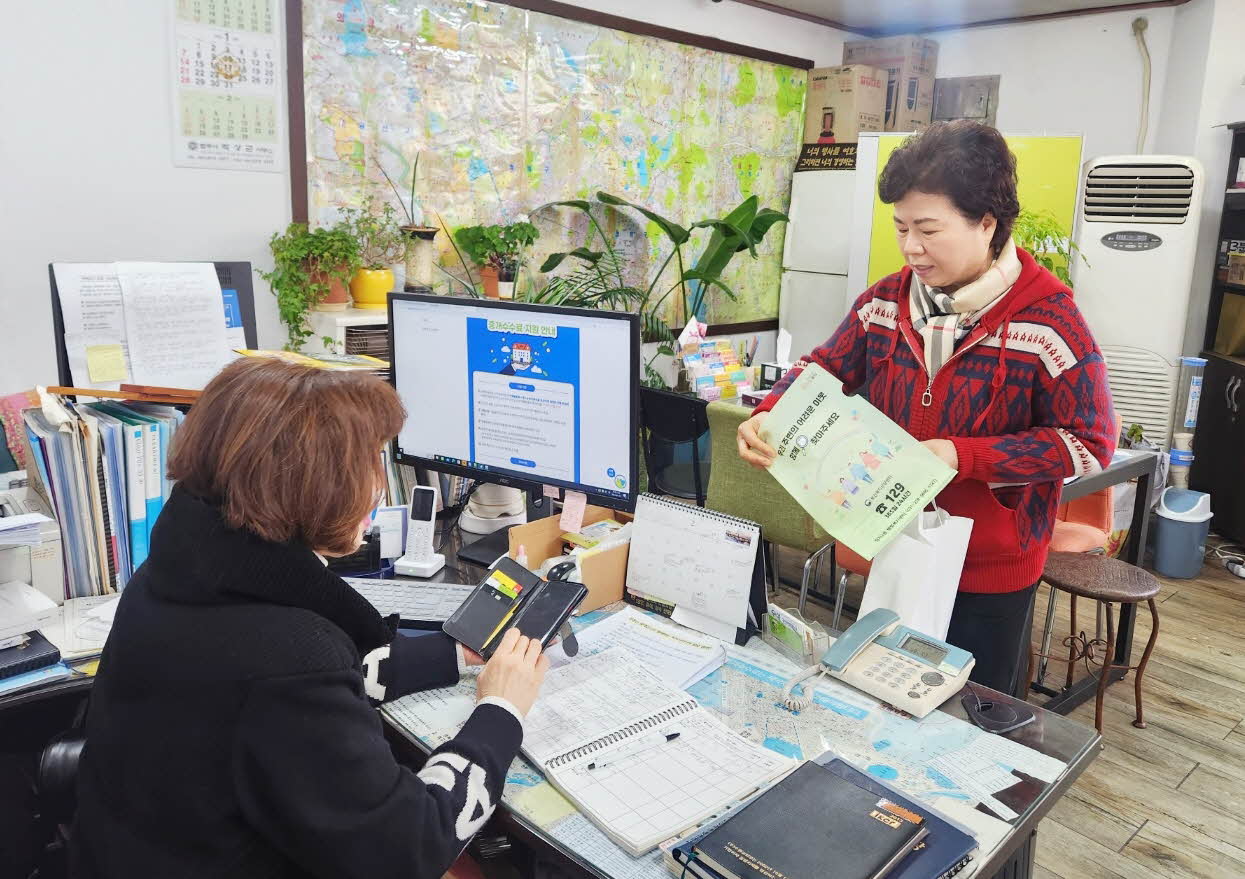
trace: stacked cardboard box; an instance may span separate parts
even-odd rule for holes
[[[938,46],[937,42],[914,36],[897,36],[878,39],[846,42],[844,46],[843,61],[844,65],[866,65],[885,71],[886,83],[884,131],[916,131],[928,125],[932,119],[934,83],[937,64]]]
[[[814,69],[809,72],[807,92],[804,143],[856,143],[860,131],[882,131],[885,102],[885,71],[865,65],[850,65],[839,67]]]

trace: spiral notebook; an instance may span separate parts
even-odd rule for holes
[[[622,647],[614,647],[550,671],[540,699],[526,720],[523,751],[558,789],[622,848],[637,857],[774,781],[796,765],[792,760],[750,742],[731,731],[686,693],[670,686]]]
[[[675,621],[725,640],[745,644],[766,608],[761,527],[756,523],[667,498],[644,494],[638,498],[628,559],[627,586],[629,598],[647,609],[665,613]]]

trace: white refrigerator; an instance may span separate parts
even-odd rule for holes
[[[795,172],[793,180],[784,248],[778,324],[792,336],[791,359],[799,359],[829,338],[847,313],[859,290],[851,290],[848,283],[856,171],[820,169]]]

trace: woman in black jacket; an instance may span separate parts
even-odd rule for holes
[[[153,531],[150,555],[125,587],[93,690],[79,784],[79,807],[72,839],[72,873],[79,877],[441,877],[492,813],[522,738],[522,719],[533,703],[548,664],[538,644],[511,632],[478,678],[478,705],[459,734],[436,750],[418,774],[399,766],[389,751],[373,701],[458,681],[464,663],[480,662],[442,634],[407,639],[326,566],[324,558],[355,550],[383,484],[378,450],[398,432],[405,415],[393,389],[374,377],[297,366],[274,360],[243,360],[230,364],[210,383],[178,432],[168,471],[178,482]]]

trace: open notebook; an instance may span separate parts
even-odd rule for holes
[[[524,753],[545,773],[546,777],[617,843],[634,856],[639,856],[769,783],[794,766],[793,761],[750,742],[729,730],[688,695],[664,682],[622,647],[614,647],[550,671],[540,698],[525,722]]]

